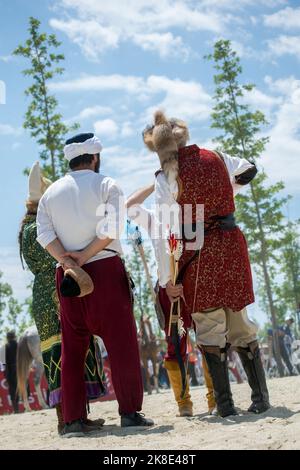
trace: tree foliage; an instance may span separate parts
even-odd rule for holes
[[[29,307],[30,303],[30,299],[26,299],[22,304],[14,297],[12,287],[7,283],[2,281],[3,274],[0,270],[0,340],[3,339],[7,331],[11,330],[15,330],[16,334],[19,335],[23,333],[25,329],[32,325],[33,323],[32,315],[31,315]]]
[[[213,61],[215,70],[214,81],[216,86],[214,98],[215,104],[212,113],[212,128],[221,130],[221,134],[214,139],[220,149],[234,156],[241,157],[256,163],[269,139],[261,135],[261,129],[268,123],[260,110],[252,112],[246,102],[246,94],[254,89],[254,84],[240,84],[240,77],[242,70],[239,58],[228,40],[218,40],[214,46],[214,52],[206,58]],[[276,264],[278,260],[278,250],[282,244],[283,239],[284,217],[282,210],[288,198],[281,197],[280,192],[284,186],[281,182],[273,184],[268,183],[266,173],[262,171],[250,184],[249,190],[236,198],[238,222],[242,225],[249,243],[251,260],[255,268],[263,300],[262,304],[267,308],[267,314],[272,321],[273,331],[277,330],[276,308],[274,294],[276,279]],[[278,351],[278,344],[276,344],[276,357],[280,374],[283,375],[283,369]]]
[[[12,54],[23,57],[30,62],[30,66],[23,71],[24,75],[32,80],[31,84],[25,91],[26,96],[31,98],[25,117],[23,126],[30,131],[31,136],[36,140],[40,147],[40,157],[43,163],[43,169],[45,176],[49,178],[53,181],[66,172],[66,161],[63,156],[63,150],[66,134],[72,130],[78,128],[78,123],[70,126],[63,122],[62,116],[58,110],[58,102],[56,98],[49,93],[49,82],[57,75],[61,75],[64,70],[59,64],[64,60],[64,55],[60,53],[56,53],[56,49],[61,45],[54,34],[40,33],[40,21],[30,16],[29,23],[29,36],[24,45],[19,45]]]

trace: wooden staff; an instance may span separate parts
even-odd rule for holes
[[[182,242],[176,239],[174,234],[170,232],[169,238],[168,239],[169,243],[170,255],[170,268],[172,281],[175,286],[178,276],[179,264],[179,260],[182,254]],[[168,330],[168,335],[170,338],[171,332],[171,326],[173,322],[177,322],[180,317],[180,298],[175,302],[178,302],[177,311],[177,315],[173,315],[174,302],[171,303]]]
[[[148,285],[154,306],[156,305],[156,297],[155,292],[153,287],[149,269],[144,250],[142,237],[138,227],[136,227],[134,236],[133,238],[135,246],[137,247],[142,260],[146,275],[146,277]]]

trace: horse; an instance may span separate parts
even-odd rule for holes
[[[143,365],[145,371],[146,385],[147,391],[149,395],[152,393],[152,388],[150,382],[150,377],[148,365],[148,361],[150,360],[152,364],[153,370],[154,386],[157,393],[159,393],[158,380],[159,359],[158,357],[159,349],[156,337],[153,332],[151,323],[149,317],[145,318],[141,315],[140,326],[140,354]]]
[[[30,367],[33,361],[35,362],[34,386],[37,394],[38,400],[42,408],[48,408],[41,391],[41,381],[44,373],[44,369],[39,336],[36,327],[31,327],[26,329],[19,339],[17,351],[17,375],[18,391],[23,401],[24,407],[26,411],[31,411],[31,409],[28,401],[27,390],[27,383],[29,375]]]

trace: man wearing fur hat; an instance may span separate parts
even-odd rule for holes
[[[166,291],[171,301],[179,303],[184,313],[192,316],[196,329],[197,343],[203,352],[212,378],[218,413],[223,417],[236,413],[231,394],[226,357],[228,343],[237,349],[252,389],[250,411],[259,414],[269,408],[269,397],[256,334],[258,329],[247,317],[246,306],[254,302],[251,271],[246,241],[234,218],[234,195],[240,187],[250,182],[256,173],[255,165],[245,160],[200,148],[196,145],[186,145],[189,138],[188,128],[184,122],[176,119],[168,120],[161,111],[156,111],[154,118],[154,125],[146,128],[143,134],[145,144],[150,150],[158,153],[162,169],[156,174],[155,194],[158,211],[157,219],[163,220],[160,236],[164,236],[168,224],[179,238],[183,240],[183,253],[179,261],[179,278],[183,277],[181,285],[173,285],[170,269],[169,255],[165,249],[164,270],[166,276],[160,278],[160,286],[166,286]],[[170,222],[165,223],[164,208],[173,214],[174,230]]]
[[[133,313],[128,278],[120,256],[122,251],[119,239],[123,228],[123,210],[124,204],[122,192],[114,180],[99,173],[101,144],[99,139],[93,134],[87,133],[78,135],[68,140],[64,149],[65,157],[69,162],[71,171],[64,177],[52,184],[41,199],[38,211],[38,240],[60,264],[56,275],[61,317],[63,349],[62,360],[62,399],[66,436],[82,435],[82,420],[85,414],[85,394],[83,375],[83,368],[89,337],[92,333],[101,337],[109,354],[113,384],[119,405],[119,412],[121,416],[121,426],[150,426],[154,423],[138,412],[142,409],[143,390],[135,321]],[[79,270],[68,265],[70,257],[83,269]]]
[[[186,333],[180,339],[179,351],[177,352],[174,344],[168,334],[168,329],[171,304],[165,288],[156,285],[156,307],[159,324],[166,334],[167,350],[164,360],[164,366],[167,371],[168,376],[173,393],[178,406],[178,417],[186,417],[193,416],[193,403],[191,399],[188,374],[184,393],[182,396],[182,377],[178,362],[178,353],[180,353],[182,363],[187,362],[188,339],[188,329],[192,327],[190,315],[185,315],[183,319],[183,323]],[[157,239],[155,235],[155,227],[157,224],[154,211],[151,211],[141,204],[154,192],[154,184],[140,189],[129,196],[126,204],[128,211],[128,218],[143,228],[148,234],[151,239],[154,251],[158,269],[160,269],[159,277],[163,278],[168,275],[169,269],[168,263],[162,263],[158,260],[165,259],[165,247],[163,239]],[[207,391],[206,395],[208,408],[208,411],[211,415],[216,406],[213,393],[212,382],[205,359],[203,356],[202,364]],[[165,274],[165,267],[167,271]]]

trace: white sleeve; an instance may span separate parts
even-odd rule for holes
[[[170,272],[169,265],[170,261],[169,256],[166,249],[166,240],[160,237],[158,237],[159,231],[158,227],[156,227],[157,222],[156,220],[155,213],[141,205],[135,204],[128,209],[128,216],[132,221],[143,228],[148,234],[153,246],[157,267],[160,284],[163,288],[170,279]]]
[[[153,241],[154,250],[157,263],[159,285],[164,288],[168,282],[171,278],[170,267],[170,257],[168,251],[168,243],[166,239],[158,238]]]
[[[170,228],[176,234],[180,234],[180,229],[179,225],[180,221],[180,207],[176,200],[178,189],[177,182],[173,183],[171,188],[168,183],[164,173],[159,173],[155,181],[155,195],[157,230],[156,243],[156,247],[158,267],[159,283],[161,287],[165,287],[167,283],[171,278],[169,248],[167,239]]]
[[[153,238],[152,231],[154,223],[154,220],[155,216],[153,212],[143,206],[139,204],[135,204],[130,207],[129,207],[127,212],[128,218],[134,222],[137,225],[141,226],[147,233],[148,234],[149,238]]]
[[[51,217],[47,209],[47,204],[46,195],[43,195],[39,202],[37,214],[37,240],[43,248],[46,248],[51,242],[57,238],[53,225]]]
[[[120,239],[123,231],[126,212],[125,209],[125,200],[123,192],[116,182],[112,179],[108,178],[105,185],[103,193],[103,203],[99,204],[96,215],[102,218],[97,225],[96,232],[98,238],[103,238]]]
[[[155,204],[166,204],[172,206],[174,203],[177,204],[176,200],[178,192],[178,185],[176,181],[175,181],[170,185],[167,180],[163,172],[160,172],[157,176],[155,180]]]
[[[222,152],[221,154],[223,158],[229,174],[231,183],[233,188],[234,194],[235,196],[243,187],[243,185],[240,185],[235,182],[235,177],[243,173],[250,168],[254,167],[253,166],[249,161],[243,158],[233,157],[227,154]]]

